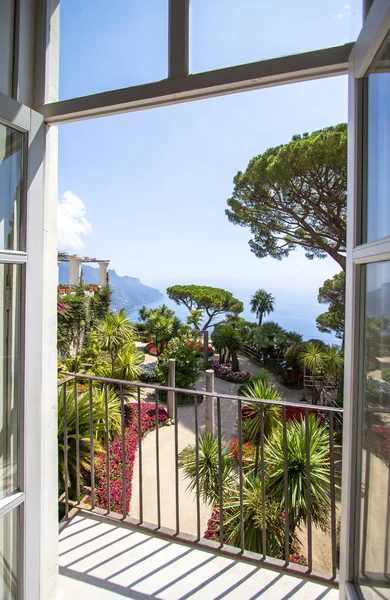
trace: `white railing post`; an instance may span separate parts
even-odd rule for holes
[[[205,431],[213,436],[214,432],[214,398],[211,396],[206,396],[205,422]],[[206,371],[206,391],[213,393],[214,391],[214,372],[211,368]]]
[[[171,420],[174,418],[175,400],[175,391],[168,391],[167,396],[167,407],[168,416]],[[175,387],[175,359],[169,359],[168,364],[168,387]]]

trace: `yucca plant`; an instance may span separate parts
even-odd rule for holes
[[[68,480],[71,491],[75,491],[77,478],[76,463],[76,424],[75,393],[74,386],[67,386],[66,401],[68,472]],[[78,422],[80,467],[89,473],[90,469],[90,448],[91,444],[90,429],[90,408],[89,391],[78,393],[77,401],[78,411]],[[105,454],[104,442],[106,437],[106,419],[104,390],[94,387],[92,391],[93,417],[93,443],[95,454]],[[60,489],[64,490],[65,480],[64,443],[64,386],[61,386],[58,396],[58,438],[59,460],[59,481]],[[115,391],[108,390],[109,435],[111,439],[121,431],[120,408],[119,398]]]
[[[126,344],[134,339],[134,326],[128,318],[126,311],[122,308],[117,314],[113,313],[108,313],[105,319],[97,323],[96,336],[102,348],[108,352],[111,358],[111,375],[114,377],[116,359],[119,352]]]
[[[261,482],[259,478],[250,474],[243,477],[243,517],[245,549],[254,552],[263,553],[263,509],[266,534],[266,551],[267,555],[280,559],[284,557],[284,524],[283,512],[278,505],[277,501],[270,495],[265,495],[264,507]],[[240,491],[238,485],[227,495],[224,507],[224,526],[226,533],[226,543],[236,547],[241,545],[241,530]]]
[[[281,427],[275,428],[265,447],[266,481],[267,495],[271,495],[278,500],[280,508],[284,510],[285,502],[284,484],[285,470],[287,468],[289,518],[290,534],[292,535],[301,521],[306,523],[308,515],[307,482],[306,424],[305,420],[293,420],[287,423],[287,466],[284,460],[284,446],[283,431]],[[329,431],[316,415],[309,415],[309,450],[310,472],[311,507],[313,522],[323,530],[327,530],[329,526],[330,498]]]
[[[244,437],[252,442],[255,446],[255,458],[253,466],[254,471],[254,475],[257,475],[259,467],[262,420],[264,425],[264,436],[268,438],[273,429],[280,424],[281,407],[276,405],[257,402],[245,402],[243,406],[243,414],[242,429]],[[242,392],[244,396],[251,398],[276,401],[282,401],[282,396],[280,392],[263,380],[257,380],[243,388]]]
[[[200,495],[204,502],[213,505],[219,503],[220,492],[219,487],[219,466],[218,439],[207,432],[199,436],[199,470],[197,470],[196,457],[196,444],[187,446],[179,455],[179,466],[183,471],[185,478],[189,480],[188,490],[192,491],[196,490],[197,476],[199,480]],[[234,460],[228,449],[227,443],[222,440],[222,461],[221,465],[222,477],[222,490],[224,494],[228,491],[235,485],[236,479],[234,468]]]
[[[145,354],[137,350],[135,344],[130,343],[120,350],[117,356],[115,370],[115,378],[130,381],[136,381],[139,377],[141,371],[140,366],[145,361]]]

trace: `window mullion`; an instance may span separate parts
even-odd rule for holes
[[[168,70],[169,78],[186,77],[189,73],[189,0],[169,0],[169,47]]]

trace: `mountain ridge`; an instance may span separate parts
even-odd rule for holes
[[[111,304],[111,308],[115,310],[123,307],[129,312],[138,308],[145,304],[149,304],[163,298],[163,294],[157,289],[141,283],[140,279],[135,277],[118,275],[114,269],[109,269],[109,276],[110,286],[113,292],[113,296]],[[99,269],[87,265],[83,265],[83,279],[85,283],[92,284],[99,284]],[[69,263],[61,262],[59,265],[59,284],[69,284]]]

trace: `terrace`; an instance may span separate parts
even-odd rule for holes
[[[64,518],[60,526],[60,571],[59,598],[78,597],[113,598],[118,595],[133,598],[229,598],[240,594],[239,598],[337,598],[338,579],[337,518],[340,474],[337,464],[338,453],[335,443],[335,430],[342,425],[342,409],[298,403],[252,400],[260,410],[259,468],[258,479],[265,491],[267,478],[265,432],[267,409],[277,407],[280,416],[284,452],[283,457],[284,527],[278,552],[273,548],[268,523],[265,492],[261,498],[262,527],[259,553],[248,550],[247,500],[244,480],[247,473],[243,432],[243,397],[202,390],[196,391],[136,382],[130,384],[136,392],[135,399],[128,396],[129,382],[78,374],[59,381],[60,407],[63,411],[64,473],[68,474],[68,448],[76,464],[74,501],[69,498],[67,480],[63,496]],[[72,398],[80,383],[87,384],[89,400],[89,427],[93,438],[93,386],[101,386],[105,399],[105,420],[107,427],[110,419],[109,396],[112,389],[118,389],[121,401],[121,433],[118,445],[106,438],[104,444],[107,453],[100,463],[95,460],[95,449],[91,443],[89,449],[92,468],[89,485],[83,485],[80,451],[82,442],[78,427],[82,419]],[[300,411],[305,439],[306,488],[307,515],[299,533],[298,548],[304,548],[307,560],[295,562],[291,546],[291,507],[288,437],[291,425],[290,410]],[[326,422],[329,463],[329,527],[325,535],[316,526],[312,508],[312,486],[310,441],[312,412],[318,413]],[[224,504],[229,502],[229,493],[236,494],[239,541],[233,545],[227,535],[223,519],[214,523],[207,522],[213,509],[202,493],[201,463],[202,459],[201,435],[207,430],[214,435],[218,446],[216,493],[222,514],[226,515]],[[237,411],[237,458],[233,475],[235,490],[226,491],[223,478],[226,429],[224,415]],[[188,483],[180,463],[180,454],[190,440],[193,444],[196,475],[192,491],[188,491]],[[167,419],[158,399],[165,394],[170,397],[173,420]],[[145,393],[154,399],[148,405],[148,426],[143,419]],[[192,406],[180,406],[183,395],[192,397]],[[76,422],[75,432],[68,430],[68,422],[74,418]],[[324,561],[323,546],[328,546],[329,565]],[[133,437],[129,443],[129,422]],[[118,468],[114,475],[113,460]]]

